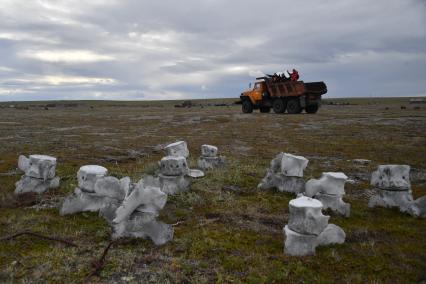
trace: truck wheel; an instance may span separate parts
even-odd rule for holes
[[[306,113],[311,114],[315,114],[318,110],[319,107],[318,104],[316,104],[312,105],[306,106],[305,111],[306,109]]]
[[[284,113],[286,108],[286,104],[285,103],[281,98],[278,98],[273,101],[273,105],[272,106],[275,113]]]
[[[252,113],[253,111],[253,107],[252,103],[248,100],[244,100],[242,103],[242,112],[245,113]]]
[[[289,114],[297,114],[301,113],[302,109],[300,105],[299,99],[292,99],[287,102],[287,110]]]
[[[263,113],[269,113],[271,109],[270,107],[260,107],[260,112]]]

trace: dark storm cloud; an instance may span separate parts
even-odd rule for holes
[[[426,3],[420,0],[361,0],[249,1],[237,0],[137,1],[101,0],[84,1],[68,0],[47,1],[1,0],[0,25],[0,100],[89,99],[163,99],[221,97],[237,97],[253,78],[263,73],[271,73],[295,67],[306,81],[324,80],[329,86],[329,96],[338,97],[361,96],[402,96],[426,94],[426,84],[423,78],[426,70]]]

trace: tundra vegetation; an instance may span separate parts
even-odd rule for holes
[[[119,178],[129,175],[135,182],[145,175],[154,173],[163,154],[161,148],[169,143],[181,140],[188,141],[190,168],[196,168],[201,145],[208,144],[218,146],[220,154],[227,157],[227,167],[209,170],[204,178],[195,180],[190,191],[169,197],[159,219],[174,225],[174,239],[165,245],[156,247],[150,240],[133,239],[111,246],[101,268],[89,281],[101,283],[148,282],[166,283],[171,282],[246,282],[253,283],[292,282],[410,283],[426,280],[426,219],[414,218],[395,209],[367,208],[368,200],[372,194],[369,183],[371,173],[381,164],[407,164],[411,166],[411,181],[414,198],[426,195],[426,106],[410,106],[408,98],[399,99],[356,99],[327,101],[316,115],[303,114],[297,115],[266,113],[241,114],[240,105],[233,105],[233,100],[192,101],[189,107],[174,107],[182,102],[111,102],[95,101],[73,102],[1,103],[0,113],[0,238],[27,230],[43,235],[72,241],[77,247],[28,235],[0,241],[0,282],[37,282],[82,282],[93,270],[94,261],[99,260],[110,239],[110,229],[106,222],[95,213],[60,216],[58,210],[63,200],[77,186],[76,173],[81,165],[97,164],[108,168],[110,174]],[[281,151],[306,157],[310,160],[304,175],[305,180],[318,177],[325,171],[344,172],[355,183],[346,185],[345,201],[351,204],[351,214],[349,218],[328,212],[331,222],[343,228],[347,236],[345,244],[319,247],[315,256],[295,257],[283,255],[283,228],[288,222],[288,203],[295,195],[274,190],[258,190],[257,185],[263,177],[271,159]],[[15,183],[22,174],[16,170],[19,154],[47,154],[58,158],[56,175],[62,178],[60,187],[39,195],[14,196]],[[353,159],[369,159],[371,163],[355,163]]]

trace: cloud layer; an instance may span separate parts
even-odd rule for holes
[[[24,100],[79,99],[122,99],[126,100],[237,97],[257,75],[297,68],[306,82],[322,80],[327,83],[330,97],[382,96],[411,96],[426,95],[426,4],[424,0],[344,0],[262,1],[232,0],[143,1],[97,0],[86,1],[74,0],[34,0],[1,0],[0,21],[0,101]]]

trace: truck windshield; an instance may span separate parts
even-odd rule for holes
[[[260,89],[260,84],[258,83],[257,82],[254,86],[254,90]]]

